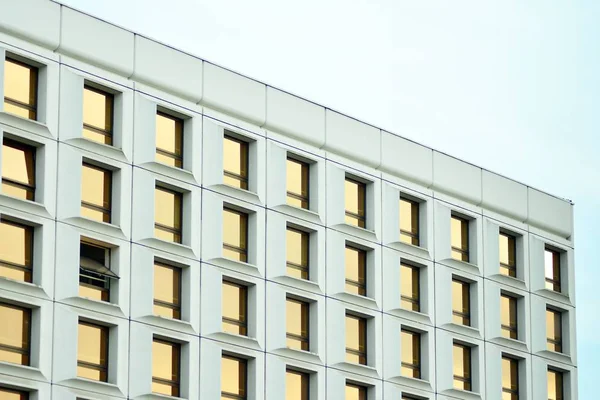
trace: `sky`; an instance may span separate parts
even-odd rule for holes
[[[61,0],[66,4],[243,74],[527,184],[575,202],[575,245],[579,382],[580,399],[597,399],[597,380],[600,375],[600,257],[596,257],[600,240],[600,95],[600,1],[526,0],[483,1],[329,0],[282,1],[278,0]]]

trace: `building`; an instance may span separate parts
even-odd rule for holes
[[[173,396],[188,399],[378,400],[383,399],[571,399],[577,399],[572,203],[563,200],[233,72],[48,0],[0,0],[0,94],[1,177],[0,217],[0,399],[69,400],[165,399]]]

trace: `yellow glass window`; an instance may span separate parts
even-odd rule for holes
[[[413,311],[420,312],[420,269],[417,267],[402,263],[400,266],[400,281],[401,303],[401,308]]]
[[[402,376],[420,379],[421,377],[421,334],[409,330],[401,329],[401,372]]]
[[[288,157],[286,166],[287,184],[287,204],[300,208],[309,209],[309,164]]]
[[[345,322],[346,326],[346,361],[348,362],[366,365],[367,363],[367,349],[366,345],[367,337],[367,323],[366,319],[350,314],[346,314]]]
[[[0,325],[0,361],[24,365],[29,365],[30,361],[30,340],[31,310],[11,305],[4,303],[0,303],[0,321],[3,321]]]
[[[94,300],[110,302],[110,280],[114,278],[118,279],[117,275],[113,273],[110,269],[111,249],[97,244],[84,241],[80,241],[80,265],[79,288],[79,296],[89,298]]]
[[[310,377],[309,374],[289,369],[286,369],[286,393],[285,400],[309,400],[309,381]]]
[[[366,185],[362,183],[347,177],[345,181],[345,223],[363,228],[366,228]]]
[[[511,296],[502,293],[500,300],[501,310],[501,326],[502,336],[508,338],[514,339],[518,339],[517,314],[517,299]]]
[[[502,400],[519,400],[519,364],[518,360],[512,358],[506,357],[502,357]]]
[[[563,393],[564,395],[563,384],[563,373],[552,369],[548,369],[547,376],[547,384],[548,400],[564,400]]]
[[[460,344],[454,343],[453,348],[453,368],[454,388],[462,390],[470,391],[472,390],[471,371],[471,349],[468,347]]]
[[[12,222],[5,219],[0,219],[0,250],[0,276],[19,281],[32,282],[33,254],[33,228]]]
[[[17,60],[6,58],[4,68],[4,111],[17,115],[24,118],[35,120],[37,119],[37,103],[38,69]]]
[[[182,243],[182,194],[156,185],[155,192],[155,237],[167,241],[178,243]]]
[[[405,198],[400,198],[399,207],[400,205],[400,241],[406,243],[419,246],[419,203]]]
[[[223,355],[221,361],[221,399],[224,400],[230,399],[241,400],[246,400],[247,384],[247,364],[246,360],[234,357]]]
[[[232,137],[230,136],[224,136],[224,183],[231,186],[248,190],[248,143]]]
[[[114,95],[100,89],[85,84],[83,92],[83,137],[96,142],[108,145],[113,145],[113,131]]]
[[[107,170],[87,163],[82,163],[82,180],[81,203],[81,215],[88,218],[107,223],[111,223],[112,175],[112,171]]]
[[[363,296],[367,295],[366,259],[366,251],[347,245],[345,249],[345,290],[347,292]]]
[[[562,345],[562,316],[561,312],[553,309],[548,308],[546,311],[546,320],[547,342],[547,349],[551,351],[559,352],[563,352]]]
[[[367,400],[367,388],[363,386],[358,385],[349,383],[346,383],[345,390],[345,400]]]
[[[545,250],[545,285],[547,289],[555,291],[561,293],[561,262],[560,260],[561,256],[560,252],[550,248],[546,247]]]
[[[470,284],[461,280],[453,279],[452,282],[452,301],[453,323],[469,326],[471,325],[470,316]]]
[[[180,364],[181,348],[180,344],[154,338],[152,348],[152,392],[169,396],[174,396],[178,397],[180,392]]]
[[[163,163],[167,165],[179,168],[183,168],[183,120],[161,112],[157,112],[156,117],[156,161]]]
[[[28,392],[19,391],[6,388],[0,387],[0,399],[7,400],[29,400],[29,396]]]
[[[226,332],[246,336],[247,334],[247,287],[227,281],[223,281],[222,288],[222,317],[223,331]]]
[[[451,220],[451,242],[452,258],[460,261],[469,262],[469,220],[452,215]]]
[[[516,238],[513,236],[506,233],[500,232],[499,237],[500,273],[507,276],[515,277],[517,276],[516,261]]]
[[[286,264],[287,274],[294,277],[302,279],[309,279],[309,233],[296,229],[288,227],[286,231]]]
[[[35,201],[35,159],[36,149],[33,147],[5,138],[4,137],[2,152],[2,193],[18,198]]]
[[[309,304],[292,298],[286,298],[286,328],[287,348],[302,350],[309,351]]]
[[[155,261],[154,264],[154,314],[168,318],[181,319],[181,269]]]
[[[228,208],[223,208],[223,253],[224,257],[238,261],[247,262],[248,258],[247,238],[248,232],[248,215],[242,212]]]
[[[77,376],[84,378],[93,380],[106,382],[108,377],[108,328],[79,320],[78,333]]]

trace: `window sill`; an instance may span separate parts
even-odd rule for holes
[[[186,169],[182,168],[175,167],[155,161],[150,161],[138,164],[143,168],[153,172],[159,174],[196,186],[200,186],[200,181],[196,178],[192,172]]]
[[[256,277],[262,277],[262,273],[258,266],[250,263],[244,262],[223,257],[219,257],[217,258],[208,260],[204,260],[205,262],[212,263],[220,267],[230,270],[240,272]]]
[[[47,209],[43,203],[19,198],[11,196],[4,194],[0,194],[0,201],[1,205],[12,208],[32,214],[45,218],[52,219],[53,217]]]
[[[570,306],[574,306],[572,301],[568,293],[558,292],[545,288],[543,288],[537,291],[543,296],[552,300],[559,302],[568,304]]]
[[[319,364],[323,365],[323,361],[318,353],[308,351],[293,349],[285,347],[286,348],[281,348],[273,350],[273,353],[286,357],[306,362]]]
[[[388,311],[383,311],[387,314],[415,321],[426,325],[433,326],[433,322],[430,315],[426,313],[422,312],[414,311],[402,308],[395,308]]]
[[[67,139],[64,141],[73,145],[73,146],[111,159],[121,162],[129,164],[131,163],[125,154],[122,149],[114,146],[105,144],[90,140],[81,136],[71,139]]]
[[[80,216],[76,216],[78,217],[68,218],[65,220],[69,220],[75,225],[82,228],[97,232],[123,240],[127,240],[128,239],[121,227],[117,225],[96,220]]]
[[[432,260],[432,256],[430,251],[427,247],[423,246],[418,246],[398,241],[394,241],[387,244],[386,246],[409,254],[418,257],[423,258],[427,260]]]
[[[48,382],[50,381],[50,376],[46,377],[39,368],[28,365],[23,365],[0,361],[0,374],[7,375],[17,376],[28,379],[32,380]]]
[[[452,389],[444,390],[443,389],[442,394],[447,394],[451,396],[463,399],[473,399],[473,400],[482,398],[480,393],[472,391],[463,390],[454,388],[450,388]]]
[[[145,315],[137,318],[135,320],[144,321],[151,325],[164,328],[169,329],[180,331],[190,334],[194,335],[198,335],[198,332],[189,321],[179,319],[175,319],[157,315]]]
[[[311,280],[307,280],[294,277],[287,275],[281,275],[270,278],[274,281],[288,286],[289,286],[307,291],[313,293],[322,295],[323,292],[320,286],[317,282]]]
[[[40,136],[54,139],[54,138],[46,124],[37,120],[33,120],[25,118],[3,111],[0,114],[0,123],[19,129],[31,132]]]
[[[60,383],[71,384],[69,385],[75,388],[92,392],[103,393],[108,394],[114,396],[124,397],[123,393],[117,384],[106,382],[97,381],[79,377],[74,377],[74,378],[63,381]]]
[[[409,377],[399,375],[397,376],[390,377],[387,379],[398,384],[416,388],[420,390],[429,391],[433,391],[432,383],[428,380]]]
[[[363,228],[345,223],[342,223],[335,226],[339,231],[371,242],[378,242],[377,233],[373,230]]]
[[[277,205],[273,206],[273,209],[277,210],[284,214],[312,223],[322,225],[323,221],[319,213],[315,211],[309,209],[305,209],[284,203],[284,204]]]
[[[138,242],[146,245],[149,247],[163,251],[169,253],[197,261],[199,258],[199,256],[195,254],[193,248],[185,244],[168,241],[163,240],[155,237],[149,237],[147,238],[139,239]]]
[[[340,368],[349,372],[353,373],[367,376],[376,379],[381,379],[381,378],[376,368],[369,365],[358,364],[352,363],[345,361],[337,364]]]
[[[254,350],[263,351],[257,339],[252,337],[235,334],[230,333],[221,331],[222,332],[216,332],[207,336],[212,337],[224,342],[252,349]]]
[[[370,297],[358,295],[352,293],[344,292],[339,293],[335,294],[331,297],[334,297],[345,302],[372,310],[377,311],[380,309],[377,300]]]
[[[44,287],[34,283],[16,280],[6,277],[0,277],[0,289],[3,289],[13,291],[30,296],[46,300],[50,299],[51,297],[44,289]]]
[[[467,326],[450,322],[448,325],[451,331],[463,335],[474,338],[479,340],[483,340],[481,333],[479,329],[471,326]]]
[[[221,183],[214,185],[214,189],[217,193],[228,196],[250,203],[254,205],[263,206],[262,201],[258,193],[245,189],[243,189],[228,185],[224,183]]]

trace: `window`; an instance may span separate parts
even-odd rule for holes
[[[559,352],[563,352],[562,345],[562,314],[560,311],[548,308],[546,310],[546,320],[547,342],[547,349],[551,351]]]
[[[367,400],[367,388],[363,386],[349,383],[347,381],[345,388],[345,400]]]
[[[107,223],[111,223],[112,176],[112,172],[83,162],[82,169],[82,181],[81,204],[81,215],[88,218]]]
[[[452,258],[460,261],[469,262],[469,221],[454,215],[451,216],[451,246]]]
[[[110,302],[110,279],[120,279],[115,273],[110,270],[111,249],[90,242],[80,241],[80,259],[79,296],[101,301]]]
[[[547,386],[548,396],[548,400],[564,400],[563,377],[563,373],[559,371],[555,370],[549,368],[547,374],[548,385]]]
[[[159,111],[156,115],[156,161],[160,162],[167,165],[179,168],[183,168],[183,120],[165,113]]]
[[[27,145],[5,138],[4,137],[2,152],[2,193],[22,199],[35,201],[35,158],[36,150],[34,147]]]
[[[347,292],[363,296],[366,296],[367,292],[366,263],[366,251],[347,245],[346,244],[345,253],[345,289]]]
[[[182,243],[182,194],[156,185],[155,192],[155,236],[159,239],[177,243]]]
[[[288,157],[286,166],[287,184],[287,204],[304,209],[309,209],[309,164],[292,158]]]
[[[409,330],[401,329],[401,372],[402,376],[420,379],[421,377],[421,334]]]
[[[83,137],[102,144],[113,145],[113,113],[114,95],[85,84],[83,92]]]
[[[470,284],[461,280],[453,279],[452,282],[452,303],[453,323],[469,326],[471,325],[470,316]]]
[[[30,365],[30,348],[31,326],[31,310],[4,303],[0,303],[0,321],[3,321],[0,325],[0,361],[24,365]]]
[[[4,400],[28,400],[30,395],[26,392],[9,389],[0,387],[0,397]]]
[[[503,232],[500,232],[499,237],[500,272],[501,274],[512,277],[517,277],[516,260],[516,238],[513,236]]]
[[[345,182],[345,223],[363,228],[366,228],[366,185],[350,178],[346,177]]]
[[[108,328],[79,320],[78,337],[77,370],[77,375],[80,377],[93,380],[107,382],[108,374]]]
[[[21,117],[33,120],[37,120],[37,97],[38,75],[38,69],[15,59],[6,58],[4,68],[4,111],[17,115]]]
[[[223,354],[221,361],[221,399],[224,400],[229,399],[242,400],[246,400],[247,384],[247,362],[246,360],[229,356]]]
[[[180,344],[154,338],[152,348],[152,392],[172,396],[178,397],[180,392],[180,370],[181,348]]]
[[[456,343],[453,344],[453,370],[454,388],[462,390],[472,391],[471,366],[471,348],[467,346]]]
[[[545,251],[545,285],[547,289],[552,290],[557,292],[561,292],[561,269],[560,252],[550,248],[546,246]]]
[[[285,400],[309,400],[309,381],[310,377],[308,373],[303,373],[295,370],[287,369],[286,372],[286,395]]]
[[[286,234],[286,266],[287,274],[293,277],[308,280],[309,278],[309,233],[289,227],[287,227]]]
[[[4,219],[0,219],[0,236],[3,240],[0,240],[0,276],[23,282],[32,282],[33,254],[33,228],[10,221]]]
[[[224,139],[224,183],[237,188],[248,190],[248,150],[249,146],[248,143],[226,135]]]
[[[517,299],[511,296],[505,294],[501,294],[500,302],[501,310],[501,331],[503,337],[508,338],[514,339],[518,339],[517,314]]]
[[[247,287],[227,281],[223,281],[222,288],[222,315],[223,331],[226,332],[246,336],[247,334]]]
[[[367,350],[366,345],[367,327],[367,323],[366,319],[350,314],[346,314],[345,322],[346,324],[346,361],[348,362],[366,365],[367,363]]]
[[[515,359],[507,357],[502,357],[502,400],[519,400],[519,361]]]
[[[248,214],[225,207],[223,210],[223,253],[224,257],[235,260],[244,262],[248,262]]]
[[[401,308],[413,311],[420,312],[420,269],[417,267],[402,263],[400,264],[400,281],[401,303]]]
[[[154,290],[153,311],[155,315],[161,316],[174,319],[181,319],[181,269],[179,268],[155,261],[154,264]]]
[[[301,301],[290,298],[286,298],[286,338],[288,348],[309,351],[309,304]]]
[[[419,246],[419,203],[405,198],[400,198],[399,204],[400,206],[400,240],[401,242]]]

